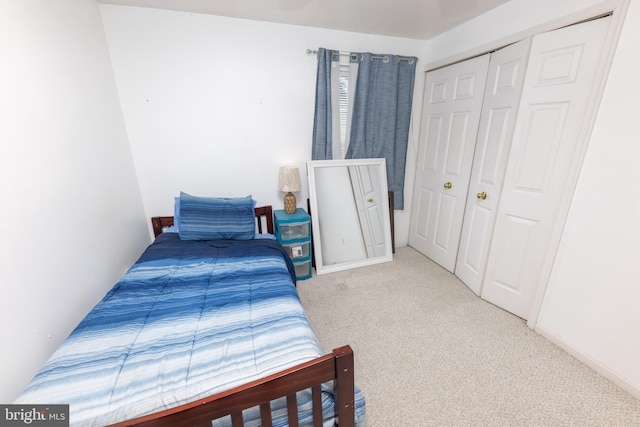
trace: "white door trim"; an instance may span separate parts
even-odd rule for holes
[[[588,104],[584,128],[580,139],[582,143],[580,151],[576,153],[571,173],[567,180],[567,195],[558,211],[558,218],[550,239],[552,250],[547,253],[528,319],[526,324],[532,329],[536,329],[537,321],[553,266],[564,227],[573,198],[573,194],[578,181],[580,169],[585,157],[589,139],[596,121],[599,106],[606,84],[608,74],[612,64],[616,48],[624,23],[630,0],[608,0],[567,15],[501,38],[475,48],[438,61],[427,63],[424,69],[425,73],[429,71],[484,54],[535,35],[605,15],[611,14],[611,24],[595,81],[594,90]]]

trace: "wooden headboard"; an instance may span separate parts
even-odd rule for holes
[[[266,233],[274,234],[274,229],[272,207],[270,204],[265,206],[257,207],[254,209],[256,218],[257,229],[259,234],[266,234],[263,230],[263,221],[266,226]],[[162,233],[165,228],[174,225],[174,216],[160,216],[151,218],[155,238]]]

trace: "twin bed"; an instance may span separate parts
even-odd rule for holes
[[[34,378],[15,403],[26,404],[69,404],[71,426],[137,425],[152,426],[282,426],[286,425],[345,426],[364,425],[365,403],[361,391],[354,385],[353,352],[347,345],[325,355],[315,336],[297,295],[293,266],[287,254],[273,237],[272,207],[256,207],[250,198],[223,199],[201,198],[181,194],[176,207],[176,217],[154,217],[152,222],[156,238],[131,268],[82,321]]]

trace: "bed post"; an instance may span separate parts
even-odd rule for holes
[[[336,377],[337,381],[334,382],[334,392],[337,398],[336,407],[336,415],[338,419],[338,425],[341,427],[353,427],[355,423],[354,390],[354,356],[351,347],[347,345],[333,350],[334,358],[335,356]]]

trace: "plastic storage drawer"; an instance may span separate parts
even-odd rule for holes
[[[283,210],[277,210],[273,211],[274,219],[275,234],[278,241],[293,263],[297,280],[304,280],[312,277],[312,254],[313,250],[311,238],[311,217],[302,209],[298,208],[294,213],[287,213]]]
[[[302,280],[310,278],[312,276],[311,263],[310,259],[306,261],[294,262],[294,267],[297,280]]]
[[[278,232],[282,241],[287,241],[305,239],[309,239],[309,222],[301,222],[303,223],[280,224]]]
[[[309,242],[303,242],[299,243],[291,243],[282,245],[285,250],[289,255],[292,260],[296,261],[297,259],[308,258],[310,257],[311,243]]]

